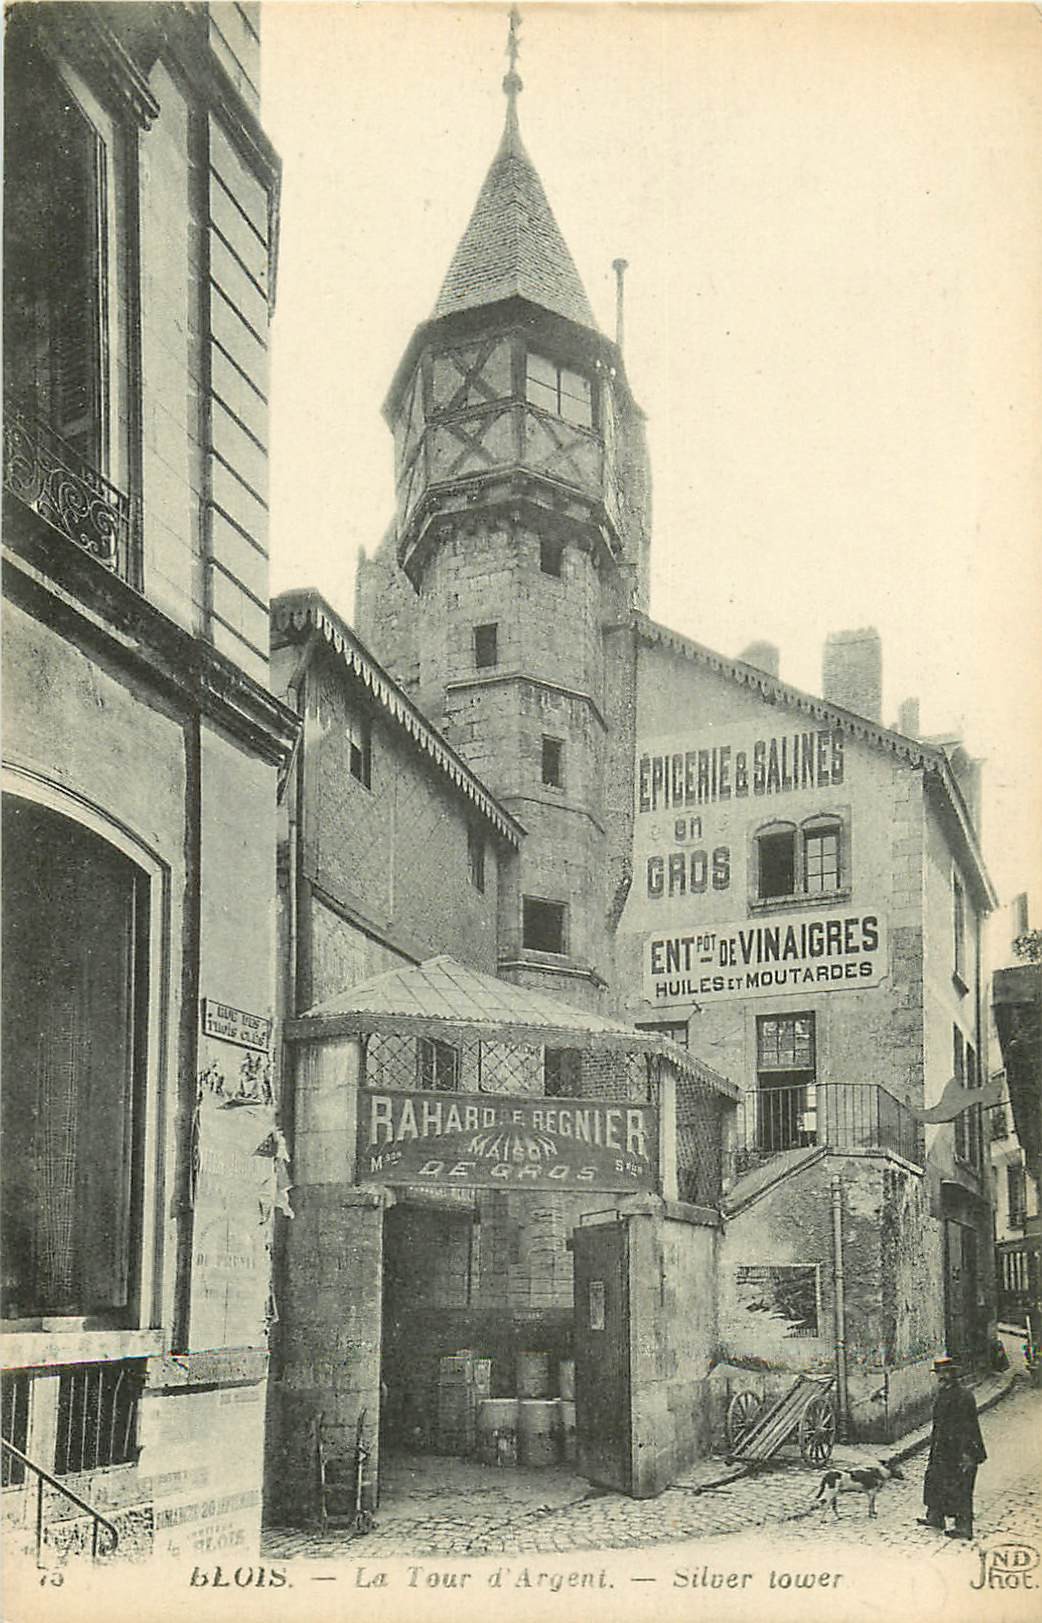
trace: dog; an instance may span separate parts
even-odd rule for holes
[[[869,1518],[876,1517],[875,1502],[879,1492],[889,1479],[904,1480],[903,1472],[895,1461],[881,1461],[873,1466],[828,1470],[824,1473],[814,1500],[823,1499],[823,1512],[826,1516],[830,1505],[834,1515],[838,1519],[838,1498],[840,1494],[861,1493],[867,1496]]]

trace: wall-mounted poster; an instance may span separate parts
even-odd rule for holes
[[[787,1265],[738,1265],[736,1269],[736,1311],[739,1318],[748,1316],[750,1325],[769,1326],[773,1332],[787,1338],[814,1336],[819,1334],[819,1272],[817,1264],[791,1264]]]

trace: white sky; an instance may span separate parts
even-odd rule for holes
[[[781,645],[783,678],[819,692],[821,643],[830,630],[875,623],[884,638],[884,722],[893,722],[901,698],[919,695],[925,732],[963,727],[970,750],[987,757],[984,846],[1001,899],[1031,888],[1035,924],[1042,865],[1042,654],[1042,17],[1032,5],[523,6],[521,128],[603,329],[614,330],[613,257],[627,258],[626,351],[631,383],[648,416],[654,487],[652,614],[727,654],[762,636]],[[393,513],[392,444],[379,407],[412,328],[428,315],[501,133],[507,6],[291,2],[264,5],[264,123],[285,163],[272,389],[273,590],[315,585],[350,619],[357,549],[376,547]]]

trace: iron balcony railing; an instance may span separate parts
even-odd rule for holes
[[[55,530],[123,579],[134,585],[135,560],[133,510],[130,497],[108,481],[42,419],[27,408],[5,401],[3,486]]]
[[[91,1557],[96,1560],[99,1555],[111,1556],[118,1547],[119,1533],[115,1525],[80,1496],[31,1459],[5,1437],[0,1436],[0,1448],[20,1464],[23,1475],[25,1471],[32,1472],[36,1480],[35,1541],[36,1565],[41,1568],[45,1526],[44,1505],[44,1489],[46,1485],[91,1518]],[[99,1534],[102,1530],[109,1542],[106,1549],[99,1548]]]
[[[883,1087],[870,1083],[830,1083],[799,1086],[764,1086],[745,1094],[739,1104],[734,1162],[736,1175],[782,1151],[817,1146],[835,1150],[878,1149],[891,1151],[920,1166],[925,1163],[924,1130],[909,1109]]]

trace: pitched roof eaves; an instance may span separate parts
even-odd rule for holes
[[[271,603],[272,622],[281,630],[305,631],[309,625],[321,635],[385,710],[479,810],[500,836],[517,849],[525,833],[523,825],[502,807],[431,724],[427,721],[359,639],[314,589],[295,589],[280,595]]]

